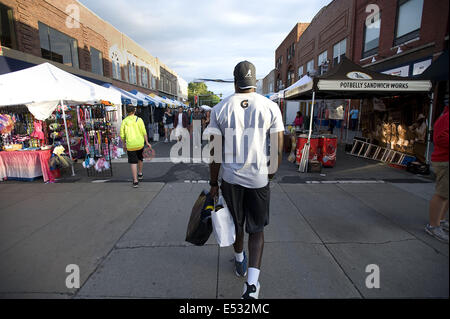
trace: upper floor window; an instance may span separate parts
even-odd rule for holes
[[[78,51],[78,42],[74,39],[44,24],[40,22],[38,24],[39,30],[39,34],[41,50],[42,57],[60,63],[77,68],[79,68]]]
[[[148,71],[145,67],[141,67],[141,80],[142,86],[147,87],[148,89],[149,85],[148,76]]]
[[[129,60],[128,64],[129,82],[129,83],[137,85],[136,72],[136,67],[134,62],[130,62]]]
[[[346,54],[346,39],[345,39],[334,45],[333,50],[333,62],[334,64],[339,63],[341,62],[341,58]]]
[[[96,74],[104,76],[103,75],[103,60],[102,53],[98,50],[92,47],[90,49],[91,58],[91,62],[92,72]]]
[[[16,38],[14,24],[13,13],[12,9],[0,3],[0,45],[3,46],[15,49],[16,47]]]
[[[304,71],[304,67],[302,66],[300,66],[298,70],[298,76],[300,79],[303,75]]]
[[[307,71],[308,73],[313,71],[314,69],[314,59],[310,60],[307,64]]]
[[[277,60],[276,65],[276,67],[279,71],[281,68],[283,60],[283,56],[280,56]]]
[[[381,15],[377,13],[371,21],[365,22],[364,33],[364,43],[362,57],[365,58],[377,54],[378,52],[379,41],[381,24]]]
[[[418,37],[419,35],[421,25],[422,15],[424,0],[399,0],[398,5],[398,9],[396,25],[396,37],[394,41],[394,45],[399,45],[403,43]]]
[[[287,49],[287,59],[288,61],[294,57],[295,55],[295,43],[291,44]]]
[[[327,51],[325,51],[321,53],[318,57],[318,66],[322,65],[323,64],[327,61]]]
[[[288,72],[287,79],[287,85],[289,86],[294,83],[295,79],[295,74],[293,70],[289,70]]]

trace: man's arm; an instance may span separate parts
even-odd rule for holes
[[[272,133],[271,136],[271,140],[277,140],[277,166],[275,172],[268,174],[269,180],[272,180],[276,172],[281,164],[282,160],[283,151],[284,137],[284,131],[280,131],[282,132]],[[271,152],[272,154],[272,149]]]
[[[209,166],[210,170],[210,187],[211,185],[210,193],[212,197],[216,197],[218,195],[219,189],[218,180],[221,164],[222,163],[217,163],[213,160]],[[215,135],[211,135],[210,139],[211,143],[215,138],[219,139],[222,137]],[[214,148],[213,148],[211,154],[210,154],[213,159],[214,157]]]

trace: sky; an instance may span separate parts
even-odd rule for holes
[[[234,66],[239,62],[245,60],[251,61],[255,66],[258,79],[263,79],[275,66],[275,50],[298,22],[310,22],[317,12],[332,0],[79,0],[87,7],[103,19],[131,38],[188,82],[198,78],[207,78],[232,80]],[[209,89],[217,94],[221,93],[225,96],[232,94],[234,89],[232,84],[221,84],[213,82],[206,82]]]

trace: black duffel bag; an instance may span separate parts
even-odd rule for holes
[[[203,191],[202,192],[197,199],[192,209],[191,215],[189,221],[186,234],[186,241],[195,245],[200,246],[204,245],[209,238],[212,232],[212,228],[211,213],[214,209],[214,199],[210,196],[209,192]]]

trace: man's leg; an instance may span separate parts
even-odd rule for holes
[[[449,210],[449,201],[450,200],[446,199],[442,207],[441,213],[440,216],[440,220],[443,221],[446,219],[446,216]]]
[[[248,248],[249,250],[249,268],[255,268],[259,270],[261,268],[261,264],[264,246],[264,232],[262,231],[260,232],[249,234]]]
[[[234,245],[233,243],[234,252],[237,254],[239,254],[243,252],[244,246],[244,238],[245,234],[243,229],[242,228],[240,229],[236,229],[236,239]],[[235,227],[238,228],[240,227]]]
[[[131,168],[133,180],[133,182],[138,182],[137,172],[137,168],[138,164],[131,164]]]
[[[142,175],[143,171],[143,161],[139,160],[138,163],[138,171],[139,175]]]

